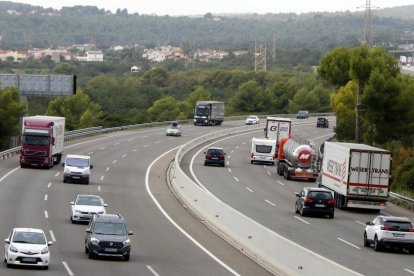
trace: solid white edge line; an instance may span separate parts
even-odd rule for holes
[[[151,266],[147,265],[146,266],[151,273],[155,276],[159,276],[159,275]]]
[[[149,184],[149,174],[152,167],[157,161],[166,155],[175,150],[181,147],[182,146],[178,146],[168,151],[161,155],[151,162],[146,171],[145,180],[145,184],[147,192],[153,201],[159,209],[164,216],[183,234],[197,246],[213,259],[223,267],[228,270],[228,271],[234,275],[238,275],[239,276],[239,274],[232,269],[227,265],[219,259],[203,246],[183,229],[170,217],[162,207],[160,204],[153,195],[150,189]]]
[[[74,276],[74,275],[69,266],[65,261],[62,261],[62,263],[65,268],[70,276]]]
[[[336,238],[339,240],[345,243],[346,244],[347,244],[357,249],[361,249],[361,248],[347,241],[340,238]]]
[[[414,271],[407,269],[402,269],[405,271],[411,274],[414,274]]]
[[[295,218],[309,225],[311,224],[307,221],[303,219],[298,217],[299,216],[294,216]]]
[[[21,166],[17,167],[10,171],[1,178],[0,177],[0,182],[1,182],[10,175],[20,168],[20,167]]]

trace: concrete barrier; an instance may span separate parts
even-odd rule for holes
[[[183,145],[177,153],[172,170],[173,177],[171,185],[184,204],[210,228],[219,235],[259,264],[275,275],[326,275],[335,274],[336,276],[345,275],[360,275],[360,274],[336,263],[301,246],[287,239],[265,227],[224,203],[210,193],[199,186],[188,176],[183,171],[179,165],[184,155],[193,148],[203,143],[217,138],[239,133],[251,131],[252,127],[243,126],[215,132],[199,137]]]

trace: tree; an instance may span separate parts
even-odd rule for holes
[[[330,83],[336,86],[342,86],[347,84],[350,79],[350,59],[351,51],[348,47],[340,46],[331,51],[324,55],[320,62],[320,65],[317,71],[319,75]]]
[[[192,115],[192,109],[194,108],[197,101],[210,100],[211,98],[211,93],[202,86],[199,86],[187,97],[185,101],[188,107],[188,109],[186,113],[188,117]]]
[[[0,149],[4,149],[9,148],[10,137],[18,134],[20,129],[19,120],[22,115],[26,107],[26,103],[19,103],[19,97],[20,97],[18,88],[14,87],[8,87],[0,91]]]
[[[101,123],[101,118],[103,114],[99,105],[90,101],[89,96],[85,94],[82,90],[79,90],[76,95],[68,97],[59,97],[49,102],[48,111],[47,109],[46,115],[55,116],[60,116],[65,117],[66,130],[72,130],[97,126]]]
[[[265,89],[261,86],[259,86],[257,82],[252,80],[245,83],[241,86],[234,97],[230,101],[230,106],[234,112],[236,111],[240,112],[255,113],[262,112],[266,111],[269,107],[270,100],[270,96]]]
[[[184,119],[185,117],[183,109],[183,105],[184,104],[172,97],[168,96],[158,100],[154,102],[153,106],[149,108],[148,112],[153,120],[160,121],[171,121],[179,119]]]

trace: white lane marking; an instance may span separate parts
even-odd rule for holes
[[[234,151],[233,149],[230,153],[232,153],[230,154],[234,153]]]
[[[238,147],[240,146],[236,146],[236,149],[240,148]]]
[[[133,138],[129,139],[126,141],[130,142],[136,140]]]
[[[333,136],[333,133],[332,133],[330,134],[329,134],[317,137],[310,139],[309,140],[310,142],[314,142],[313,141],[321,138]]]
[[[361,248],[347,241],[340,238],[336,238],[339,240],[357,249],[361,249]]]
[[[231,157],[231,155],[229,155],[228,158],[229,160]]]
[[[5,175],[1,178],[0,177],[0,182],[1,182],[7,177],[14,172],[20,168],[21,167],[16,167],[16,168],[12,170]]]
[[[232,171],[231,168],[228,168],[228,170],[231,174]]]
[[[118,161],[116,160],[114,160],[113,159],[112,164],[114,164]]]
[[[303,219],[296,216],[294,216],[295,218],[309,225],[310,223],[307,221]]]
[[[49,189],[51,187],[52,183],[50,181],[47,186]]]
[[[245,142],[241,143],[244,145],[247,143]]]
[[[52,230],[48,231],[50,232],[50,235],[53,242],[56,242],[56,239],[53,231]]]
[[[104,146],[100,148],[101,150],[106,149],[106,146]]]
[[[116,146],[114,145],[119,145],[121,143],[117,142],[112,145]]]
[[[110,167],[106,167],[105,171],[107,171],[105,172],[109,171]]]
[[[355,220],[356,223],[366,226],[366,224],[362,222]]]
[[[98,186],[98,191],[101,191],[101,186]]]
[[[151,266],[147,265],[146,266],[151,273],[155,276],[159,276],[159,275]]]
[[[142,136],[142,138],[148,138],[148,136]]]
[[[156,141],[155,143],[157,144],[161,142],[162,141]]]
[[[275,204],[274,203],[270,201],[265,199],[265,203],[266,202],[271,205],[275,207],[277,205]]]
[[[87,155],[91,155],[95,152],[92,151],[90,152],[88,152]]]
[[[253,190],[248,187],[245,188],[250,192],[253,193]]]
[[[48,194],[45,194],[44,199],[46,202],[48,199]]]
[[[278,181],[276,182],[283,186],[286,185],[280,181]]]
[[[267,173],[270,177],[271,175],[271,174],[268,170]]]
[[[267,169],[267,166],[265,165],[262,166],[266,169]]]
[[[60,172],[57,172],[55,175],[55,177],[58,177],[60,174]]]
[[[137,150],[138,149],[133,149],[132,152],[136,152]]]
[[[239,179],[236,177],[232,177],[238,182],[239,182]]]
[[[70,276],[74,276],[74,275],[69,266],[65,261],[62,261],[62,263],[67,271],[69,275]]]
[[[127,156],[127,154],[124,154],[120,157],[123,158]]]
[[[227,161],[227,165],[229,165],[229,161]]]
[[[45,209],[44,214],[46,219],[48,219],[48,211],[46,210]]]
[[[237,272],[232,269],[227,265],[219,259],[204,247],[196,240],[177,224],[166,212],[154,196],[149,186],[149,176],[151,169],[155,163],[166,155],[175,150],[181,147],[182,146],[180,146],[170,150],[159,156],[154,160],[151,163],[147,168],[145,178],[145,183],[146,189],[148,194],[164,216],[184,235],[190,240],[197,246],[213,259],[222,266],[235,276],[241,276]]]
[[[407,269],[402,269],[405,271],[411,274],[414,274],[414,271]]]
[[[144,145],[144,148],[149,147],[149,145]]]
[[[100,179],[102,182],[104,178],[103,174],[100,178]]]

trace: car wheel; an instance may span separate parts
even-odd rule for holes
[[[130,253],[129,253],[125,255],[124,254],[123,260],[125,261],[129,261],[130,259]]]
[[[298,214],[299,214],[299,209],[298,211],[297,203],[295,203],[295,213]]]
[[[334,213],[332,213],[328,215],[328,218],[333,219],[334,217]]]
[[[374,250],[378,252],[379,251],[381,251],[382,247],[379,243],[377,236],[375,236],[374,241]]]
[[[85,184],[89,184],[89,178],[85,180],[84,183]]]
[[[72,216],[70,216],[70,220],[73,225],[75,223]]]
[[[364,247],[370,247],[370,244],[367,238],[367,235],[365,231],[364,234]]]
[[[89,250],[85,244],[85,254],[88,254],[89,252]]]
[[[63,183],[66,183],[67,181],[65,177],[63,179]]]
[[[12,264],[7,263],[6,267],[7,265],[7,268],[11,268],[12,266]]]
[[[207,166],[208,165],[207,162],[204,162],[204,166]]]
[[[44,271],[45,270],[48,270],[49,268],[49,266],[43,266]]]
[[[95,253],[94,255],[93,251],[89,251],[88,253],[89,253],[88,257],[90,258],[88,259],[94,259],[95,257]]]

